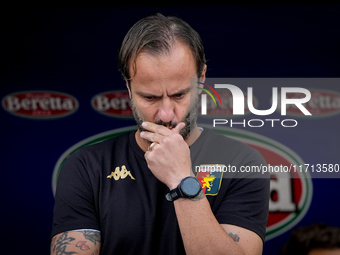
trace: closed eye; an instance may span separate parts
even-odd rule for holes
[[[177,100],[179,100],[185,98],[186,95],[188,95],[186,94],[190,92],[190,87],[187,88],[179,91],[175,94],[171,95],[171,97]]]
[[[173,96],[174,98],[178,99],[183,98],[185,94],[183,93],[181,94],[177,94]]]
[[[143,98],[149,101],[152,101],[157,99],[160,97],[154,96],[143,96]]]
[[[173,95],[172,94],[172,98],[177,99],[181,99],[185,97],[186,93],[184,92],[185,93],[180,93]]]

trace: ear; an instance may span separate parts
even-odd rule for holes
[[[200,78],[200,82],[203,83],[205,82],[207,67],[207,65],[205,64],[201,75]]]
[[[130,83],[126,80],[126,86],[128,90],[129,94],[129,98],[132,99],[132,98],[131,87],[130,89],[131,85],[132,84],[128,84]]]
[[[201,75],[199,81],[200,79],[200,83],[204,83],[205,82],[207,67],[207,65],[204,65],[204,68]],[[202,88],[205,86],[203,84],[199,84],[199,87]],[[201,94],[203,90],[200,89],[198,93]]]

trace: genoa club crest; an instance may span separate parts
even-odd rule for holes
[[[203,192],[207,195],[213,195],[213,196],[218,194],[222,180],[223,172],[225,165],[213,164],[206,164],[202,165],[198,166],[200,167],[196,167],[196,176],[199,180],[201,184]]]

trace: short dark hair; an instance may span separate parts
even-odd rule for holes
[[[292,231],[289,239],[280,252],[280,255],[307,255],[311,251],[315,249],[340,249],[340,228],[334,226],[326,225],[322,223],[316,223],[311,225],[297,228]]]
[[[135,68],[136,58],[141,51],[154,55],[159,55],[169,53],[172,46],[177,40],[186,44],[190,47],[196,62],[196,67],[197,77],[200,77],[203,71],[206,60],[202,41],[199,35],[191,26],[181,19],[173,16],[166,17],[160,13],[144,18],[133,25],[124,38],[118,57],[118,68],[122,74],[125,80],[129,81],[131,79],[130,66],[131,62]]]

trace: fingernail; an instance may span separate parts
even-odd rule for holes
[[[145,133],[143,130],[140,134],[141,137],[143,137]]]
[[[142,124],[143,127],[146,127],[147,125],[146,121],[145,123],[144,121]]]

